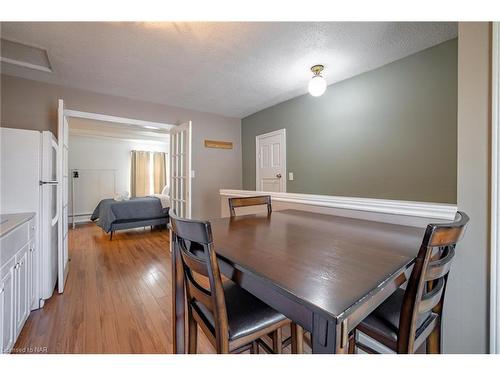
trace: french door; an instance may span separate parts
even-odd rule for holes
[[[58,142],[59,146],[57,158],[58,170],[58,180],[59,184],[58,205],[59,224],[58,237],[58,292],[63,293],[68,271],[68,263],[69,259],[68,252],[68,185],[68,134],[68,122],[64,112],[64,104],[63,100],[59,99],[58,106]]]
[[[191,149],[192,125],[190,121],[174,127],[170,131],[170,193],[171,205],[170,209],[178,216],[186,218],[191,218],[192,213],[191,202],[191,188],[192,166]]]

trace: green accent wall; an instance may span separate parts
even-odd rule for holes
[[[255,136],[285,127],[287,140],[287,172],[294,172],[294,181],[287,180],[287,192],[447,203],[456,203],[457,191],[457,38],[443,43],[373,70],[329,86],[325,94],[317,99],[307,94],[300,96],[258,112],[242,119],[242,149],[243,189],[255,190]],[[326,77],[330,71],[336,67],[326,67]]]

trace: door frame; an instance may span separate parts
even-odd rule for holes
[[[500,22],[493,22],[492,35],[492,87],[491,91],[492,107],[491,117],[492,121],[491,162],[491,234],[490,242],[491,248],[490,293],[490,353],[495,353],[500,354],[500,103]]]
[[[286,152],[286,129],[284,128],[278,130],[258,135],[255,138],[255,146],[256,154],[255,152],[256,179],[255,183],[256,191],[259,191],[259,178],[260,180],[259,171],[259,142],[261,138],[263,138],[276,135],[280,135],[283,147],[283,160],[281,160],[283,167],[283,192],[287,192],[287,181],[288,177],[287,173],[286,160],[287,153]]]
[[[176,126],[172,124],[149,121],[122,117],[103,114],[74,110],[64,107],[64,99],[58,99],[58,122],[62,119],[79,118],[101,121],[105,124],[108,123],[120,123],[142,127],[147,126],[151,126],[169,130]],[[61,237],[62,229],[64,224],[64,220],[60,220],[63,218],[64,214],[62,206],[63,182],[62,171],[64,166],[58,163],[57,167],[58,171],[57,175],[59,183],[57,198],[58,202],[59,220],[60,221],[58,235],[58,247]],[[58,248],[58,257],[57,261],[58,265],[58,292],[63,294],[65,281],[69,272],[69,264],[65,270],[62,283],[59,281],[60,255],[60,251]],[[64,140],[61,141],[59,131],[60,125],[58,124],[58,130],[57,139],[59,147],[57,152],[61,152]],[[68,262],[70,260],[68,247]],[[68,122],[68,133],[69,131],[69,120]],[[68,155],[70,150],[68,146]],[[68,189],[69,187],[69,180],[68,182]],[[68,213],[68,218],[69,220],[69,211]]]
[[[67,131],[64,131],[66,124],[69,127],[65,113],[64,103],[64,99],[58,99],[58,129],[57,138],[58,142],[57,167],[57,177],[58,181],[57,198],[58,224],[58,240],[57,263],[57,287],[58,293],[63,293],[69,270],[69,263],[70,259],[69,254],[69,240],[67,240],[68,250],[68,258],[66,263],[64,263],[65,243],[65,231],[70,229],[63,226],[68,222],[64,215],[64,182],[65,184],[64,175],[65,162],[64,155],[64,149],[65,141],[68,137]]]

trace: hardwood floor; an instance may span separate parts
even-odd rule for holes
[[[167,230],[158,230],[142,229],[116,232],[112,240],[99,228],[95,224],[81,225],[69,233],[70,269],[64,294],[60,295],[55,292],[53,297],[47,301],[44,308],[32,312],[12,352],[29,352],[34,350],[51,353],[171,353],[171,297],[169,235]],[[200,331],[198,351],[204,353],[214,353],[213,348]]]
[[[59,295],[55,290],[53,297],[46,301],[44,308],[31,313],[12,352],[20,353],[172,353],[171,324],[171,280],[169,242],[169,232],[165,229],[161,230],[139,229],[116,232],[112,239],[94,224],[84,224],[69,232],[69,253],[71,260],[65,292]],[[198,353],[215,353],[214,348],[200,329],[198,335]],[[283,352],[290,353],[290,346]],[[289,336],[289,332],[285,332],[284,337]]]

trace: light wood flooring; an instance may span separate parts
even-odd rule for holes
[[[94,224],[84,224],[69,232],[70,268],[65,291],[62,295],[55,293],[53,297],[47,301],[43,309],[32,312],[12,352],[45,351],[49,353],[171,353],[171,291],[169,237],[168,230],[159,230],[141,229],[115,232],[113,240]],[[214,349],[200,331],[198,351],[202,353],[214,353]]]
[[[70,268],[64,294],[54,293],[43,308],[32,312],[26,323],[12,352],[17,353],[159,353],[172,353],[171,324],[171,271],[168,230],[139,229],[115,232],[113,240],[94,224],[84,224],[69,232],[69,242]],[[200,329],[198,335],[198,353],[215,353],[214,348]],[[290,346],[283,351],[289,353]]]

